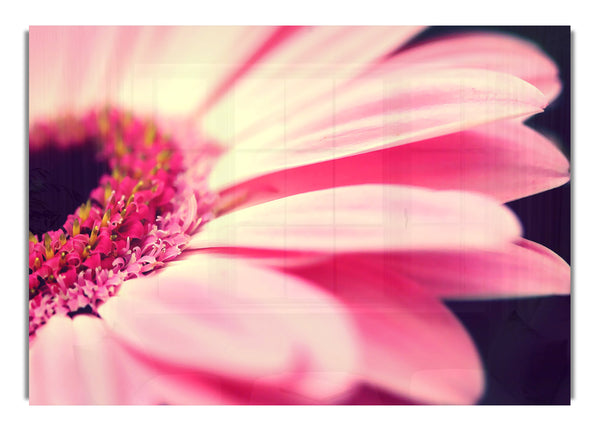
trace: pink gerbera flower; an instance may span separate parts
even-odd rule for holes
[[[30,153],[95,145],[99,159],[110,168],[88,198],[53,230],[29,235],[30,402],[34,404],[117,404],[314,403],[345,402],[363,382],[383,388],[411,402],[452,404],[475,403],[484,391],[483,367],[467,331],[440,300],[447,298],[490,298],[570,293],[570,267],[550,250],[522,238],[519,221],[503,203],[567,183],[570,164],[551,141],[523,124],[523,120],[542,111],[561,91],[556,67],[534,44],[503,35],[469,33],[397,50],[420,30],[407,27],[235,28],[219,27],[144,28],[36,27],[30,29]]]

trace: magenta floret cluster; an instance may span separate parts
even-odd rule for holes
[[[29,243],[29,330],[30,338],[52,315],[73,313],[84,309],[93,314],[100,305],[117,292],[124,281],[147,273],[179,255],[187,243],[191,234],[212,217],[211,204],[214,200],[204,185],[205,172],[186,171],[182,156],[172,139],[160,133],[153,122],[139,119],[116,108],[90,112],[81,119],[68,118],[34,126],[30,131],[30,152],[48,144],[60,147],[95,141],[100,143],[99,156],[106,159],[112,172],[102,176],[97,187],[90,194],[90,199],[69,216],[61,229],[44,233],[41,237],[30,234]]]

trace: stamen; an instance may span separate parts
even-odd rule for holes
[[[46,260],[48,260],[54,257],[54,251],[51,245],[51,238],[49,234],[45,232],[44,237],[44,243]]]
[[[117,167],[115,167],[112,172],[112,176],[115,180],[120,181],[124,178],[124,177],[119,168]]]
[[[145,132],[144,141],[145,145],[150,147],[155,140],[156,134],[156,126],[151,121],[146,128]]]
[[[103,216],[101,223],[101,227],[106,227],[111,217],[111,210],[109,207]]]
[[[111,195],[112,191],[112,187],[110,183],[110,182],[107,181],[104,187],[104,202],[107,203]]]
[[[157,161],[160,165],[161,164],[169,160],[171,156],[171,151],[167,150],[162,150],[157,156]]]
[[[140,180],[134,187],[132,191],[132,195],[136,193],[144,184],[144,181],[142,180]]]
[[[131,194],[126,203],[121,213],[121,216],[124,217],[127,215],[127,211],[130,205],[133,201],[135,197],[135,194]]]
[[[128,152],[126,147],[121,137],[117,137],[116,141],[115,142],[115,152],[117,156],[117,157],[121,157],[125,155]]]
[[[80,207],[80,211],[79,215],[82,221],[85,222],[89,216],[91,207],[91,200],[88,199],[87,202]]]
[[[38,243],[37,236],[35,235],[30,231],[29,234],[29,242],[36,244]]]
[[[97,239],[99,230],[99,226],[97,225],[95,225],[92,230],[89,241],[90,246],[94,246],[95,243]]]
[[[72,235],[75,236],[80,234],[80,226],[79,219],[77,218],[75,218],[73,222]]]

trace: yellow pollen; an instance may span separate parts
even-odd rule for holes
[[[65,244],[66,242],[66,237],[64,233],[64,232],[60,234],[59,239],[61,246]]]
[[[111,210],[109,207],[103,216],[101,223],[101,227],[106,227],[111,217]]]
[[[88,217],[90,212],[91,206],[91,202],[88,198],[88,201],[80,207],[80,210],[79,215],[82,221],[85,221]]]
[[[87,245],[84,249],[82,253],[82,255],[83,259],[84,259],[88,257],[91,250],[91,246],[89,245]]]
[[[35,270],[39,269],[41,266],[41,262],[39,258],[40,257],[36,257],[34,261],[33,268]]]
[[[66,262],[66,255],[67,253],[63,251],[61,254],[60,261],[59,260],[60,264],[60,265],[64,265]]]
[[[157,156],[157,160],[158,164],[161,164],[169,160],[171,156],[171,151],[169,150],[162,150]]]
[[[45,255],[47,260],[52,258],[53,256],[54,258],[54,251],[51,245],[51,240],[50,236],[46,233],[45,235],[44,233],[44,239]]]
[[[118,167],[115,167],[112,173],[112,177],[118,181],[121,181],[123,178],[123,174],[122,176],[121,172]]]
[[[124,217],[125,217],[126,214],[130,204],[132,203],[135,197],[135,193],[131,195],[130,196],[125,205],[123,210],[121,212],[121,216]]]
[[[104,200],[106,203],[109,199],[112,192],[112,187],[110,183],[111,182],[107,182],[104,187]]]
[[[97,239],[99,230],[99,226],[97,225],[95,225],[92,230],[89,241],[89,245],[92,246],[94,245]]]
[[[144,142],[146,146],[150,146],[154,141],[156,136],[156,128],[154,124],[153,123],[149,123],[145,131]]]
[[[123,139],[121,137],[117,137],[115,143],[115,153],[117,157],[121,157],[125,155],[127,152],[127,148],[124,143]]]
[[[73,227],[72,232],[73,236],[79,235],[80,233],[80,226],[79,219],[77,218],[75,218],[73,222]]]
[[[37,238],[33,233],[29,232],[29,242],[33,242],[35,245],[38,241]]]
[[[132,195],[136,193],[143,185],[144,187],[144,181],[142,180],[140,180],[134,187],[132,190]]]

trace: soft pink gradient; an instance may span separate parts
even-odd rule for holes
[[[520,224],[511,212],[490,199],[478,195],[454,191],[434,191],[415,187],[380,185],[358,185],[303,193],[238,210],[220,217],[205,226],[201,235],[194,236],[188,245],[192,250],[214,247],[232,247],[311,251],[332,254],[353,251],[406,250],[443,250],[460,248],[465,249],[497,246],[518,238],[520,234]]]
[[[70,112],[77,115],[110,102],[156,118],[168,132],[177,136],[190,173],[215,156],[210,146],[216,141],[223,150],[206,181],[219,198],[212,208],[216,216],[193,237],[180,259],[144,277],[125,281],[118,294],[99,307],[100,318],[53,316],[30,343],[30,403],[35,404],[190,404],[343,403],[365,382],[416,403],[475,404],[485,389],[483,370],[476,347],[460,323],[440,300],[446,298],[489,298],[570,293],[570,267],[550,250],[521,238],[520,222],[502,203],[562,185],[569,180],[569,162],[550,140],[522,124],[522,120],[543,110],[561,90],[556,65],[532,44],[508,36],[476,34],[428,42],[389,56],[420,30],[406,27],[324,27],[320,28],[218,27],[94,28],[32,27],[30,31],[30,123]]]

